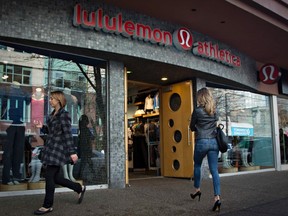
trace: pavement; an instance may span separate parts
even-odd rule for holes
[[[201,200],[196,199],[192,200],[189,195],[193,190],[193,181],[186,179],[158,177],[154,178],[130,180],[130,185],[123,189],[101,189],[87,190],[82,204],[77,204],[77,195],[73,192],[56,192],[54,202],[53,211],[47,215],[52,216],[80,216],[97,215],[130,216],[183,216],[189,215],[202,216],[212,215],[235,216],[269,216],[273,215],[282,216],[288,216],[288,171],[269,171],[256,173],[221,177],[222,205],[220,213],[216,213],[211,211],[213,204],[213,192],[212,179],[208,178],[202,180],[201,190],[202,192]],[[40,207],[43,201],[44,194],[34,194],[32,195],[25,195],[0,197],[0,215],[15,216],[20,216],[33,215],[33,211]]]

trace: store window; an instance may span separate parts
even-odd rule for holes
[[[63,59],[59,59],[48,56],[16,50],[11,47],[0,46],[0,178],[1,182],[0,191],[14,190],[12,186],[15,186],[15,190],[32,189],[37,189],[44,188],[44,172],[41,162],[38,157],[45,144],[45,138],[47,134],[42,133],[42,131],[34,127],[34,121],[40,121],[46,123],[47,116],[53,111],[49,104],[49,96],[52,91],[59,90],[64,92],[67,102],[65,108],[70,114],[72,123],[71,132],[73,136],[74,143],[77,148],[79,159],[78,163],[74,165],[67,165],[63,166],[62,170],[64,176],[74,181],[81,181],[87,185],[107,184],[107,125],[106,121],[107,107],[107,97],[106,93],[107,79],[106,62],[101,60],[101,66],[95,65],[86,65]],[[18,133],[11,133],[12,129]]]
[[[281,160],[281,164],[288,164],[288,122],[288,100],[283,98],[277,98],[278,110],[278,118],[279,126],[280,144],[280,150]]]
[[[219,155],[219,164],[223,173],[228,172],[235,172],[256,170],[274,167],[274,159],[272,137],[272,135],[270,101],[268,96],[253,93],[244,91],[240,91],[223,89],[211,88],[217,104],[217,109],[220,116],[219,120],[224,126],[224,132],[229,138],[229,148],[227,152]]]

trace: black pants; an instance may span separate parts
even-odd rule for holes
[[[25,132],[25,127],[21,125],[22,126],[11,125],[11,126],[7,128],[6,133],[7,131],[7,144],[6,142],[3,146],[4,155],[3,153],[3,165],[2,184],[6,184],[14,179],[16,179],[16,180],[21,178],[20,170],[20,166],[23,161],[24,154]],[[12,168],[13,179],[10,179],[10,171]]]
[[[81,184],[73,182],[69,180],[64,178],[64,176],[60,174],[60,166],[48,166],[46,167],[45,176],[46,185],[45,188],[45,197],[43,205],[43,207],[48,208],[52,207],[54,202],[54,196],[55,188],[55,184],[62,185],[60,186],[66,187],[78,193],[78,194],[82,192],[82,188]]]

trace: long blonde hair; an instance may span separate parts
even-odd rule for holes
[[[198,106],[202,106],[208,114],[209,115],[211,116],[215,114],[216,110],[216,107],[212,94],[209,89],[205,88],[201,88],[203,89],[198,90],[197,95],[197,102]]]
[[[52,91],[50,95],[52,95],[50,96],[59,101],[61,108],[64,108],[66,105],[66,99],[64,93],[61,91],[53,91],[53,93]]]

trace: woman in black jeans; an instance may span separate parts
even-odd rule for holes
[[[86,188],[86,187],[78,183],[73,182],[67,179],[65,179],[63,175],[60,175],[60,170],[62,166],[68,163],[76,163],[78,159],[71,132],[71,119],[67,111],[63,110],[66,104],[66,101],[64,93],[59,91],[52,92],[49,100],[50,104],[54,109],[47,120],[47,125],[44,125],[40,122],[35,122],[36,127],[41,129],[41,130],[48,135],[42,152],[42,156],[41,160],[43,164],[46,169],[45,174],[45,198],[42,207],[34,212],[35,215],[40,215],[51,212],[53,209],[54,196],[55,188],[55,184],[67,187],[79,194],[78,203],[81,204]]]

